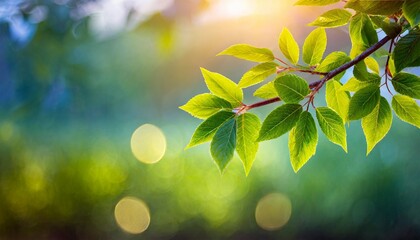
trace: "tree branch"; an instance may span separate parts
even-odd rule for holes
[[[314,82],[310,83],[309,86],[312,90],[311,96],[315,95],[322,87],[326,82],[332,79],[339,74],[345,71],[351,67],[355,65],[369,56],[377,50],[383,46],[393,38],[386,36],[376,43],[349,62],[327,73],[321,80]],[[246,105],[240,112],[244,112],[253,108],[264,106],[276,102],[280,101],[282,100],[279,97],[273,98],[255,103],[250,105]]]

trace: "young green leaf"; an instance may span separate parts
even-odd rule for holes
[[[363,117],[361,122],[364,134],[365,134],[367,145],[367,156],[379,141],[380,142],[383,139],[390,129],[392,124],[392,116],[391,109],[387,100],[383,97],[381,97],[379,102],[372,112],[364,118]]]
[[[353,9],[358,12],[362,12],[367,14],[378,15],[389,15],[396,12],[400,10],[404,2],[404,0],[394,0],[390,1],[386,0],[373,1],[361,0],[349,0],[344,7]]]
[[[303,61],[311,66],[313,66],[320,63],[322,59],[324,53],[326,49],[327,43],[327,36],[324,28],[317,28],[311,32],[305,40],[303,47]]]
[[[373,26],[372,22],[369,17],[369,16],[363,13],[359,13],[352,17],[349,28],[350,33],[350,37],[352,44],[352,49],[350,55],[353,59],[355,57],[368,48],[378,42],[378,37],[375,29]]]
[[[271,112],[264,121],[261,128],[257,141],[261,141],[273,139],[277,138],[291,130],[295,125],[299,118],[300,114],[302,111],[302,106],[298,104],[284,104]]]
[[[341,0],[300,0],[296,2],[295,5],[299,5],[316,6],[321,6],[328,5],[339,2]]]
[[[233,112],[229,111],[220,111],[210,117],[206,120],[201,123],[195,131],[187,147],[188,148],[192,147],[197,145],[211,140],[219,127],[229,120],[233,118],[235,115]]]
[[[236,151],[241,159],[247,176],[248,175],[255,159],[258,150],[259,144],[256,140],[257,140],[261,126],[260,120],[256,115],[249,113],[245,113],[238,116],[236,121],[237,121]]]
[[[284,56],[292,63],[295,65],[298,63],[299,57],[299,46],[290,32],[287,28],[283,28],[279,38],[279,47]]]
[[[348,112],[350,100],[350,96],[346,91],[342,90],[342,84],[337,81],[328,81],[326,85],[326,98],[327,106],[331,108],[337,112],[343,120],[345,122],[349,121],[348,120]]]
[[[373,81],[360,81],[354,77],[352,77],[342,86],[341,90],[345,91],[356,92],[363,88],[370,86],[379,86],[380,82],[377,81],[377,79],[373,79]]]
[[[420,24],[420,1],[418,0],[405,0],[405,1],[402,8],[405,17],[409,22],[412,27],[414,27]]]
[[[367,69],[366,65],[364,61],[361,61],[354,66],[353,73],[354,77],[358,79],[359,81],[364,82],[375,83],[379,86],[381,79],[381,77],[377,74],[373,73],[369,73]]]
[[[314,21],[308,24],[310,26],[315,26],[329,28],[333,28],[345,25],[348,23],[352,15],[351,13],[346,10],[342,9],[334,9],[326,12],[321,15]]]
[[[420,77],[419,77],[415,75],[403,72],[400,72],[393,76],[392,80],[391,80],[395,90],[399,93],[416,99],[420,99]]]
[[[405,36],[400,39],[397,43],[393,53],[396,72],[400,72],[403,68],[410,67],[420,66],[420,30],[418,29],[416,30],[412,30]]]
[[[368,57],[364,59],[364,61],[368,68],[372,71],[377,74],[379,74],[379,68],[380,70],[378,62],[372,57]]]
[[[346,131],[343,120],[335,111],[330,108],[326,107],[317,107],[316,110],[316,116],[321,129],[330,141],[336,144],[341,146],[346,153],[347,151]]]
[[[307,82],[302,78],[296,75],[292,74],[288,74],[283,76],[279,77],[274,81],[274,85],[279,96],[284,102],[289,103],[297,103],[305,98],[310,92],[310,90]]]
[[[318,136],[317,131],[314,120],[312,116],[309,112],[302,112],[296,125],[291,131],[289,135],[289,144],[290,158],[292,166],[295,172],[299,171],[300,168],[305,165],[310,158],[315,154],[318,140]]]
[[[371,113],[378,103],[380,99],[380,90],[378,86],[369,86],[367,87],[362,89],[356,92],[350,100],[348,116],[349,121],[350,120],[357,120],[362,118],[366,116]]]
[[[323,72],[328,72],[337,68],[350,61],[352,60],[347,56],[347,54],[346,53],[338,51],[329,54],[321,63],[316,69],[316,71]],[[335,77],[335,79],[340,79],[344,74],[344,72]]]
[[[262,63],[252,68],[247,72],[245,73],[241,79],[238,84],[239,87],[243,88],[251,86],[259,83],[263,81],[269,76],[275,73],[276,73],[277,64],[273,62],[265,62],[267,63]]]
[[[256,62],[269,62],[274,60],[274,56],[271,50],[270,50],[266,48],[259,48],[246,44],[237,44],[232,46],[231,46],[226,49],[218,54],[217,53],[218,56],[223,55],[228,55],[233,56],[240,59]]]
[[[236,122],[234,117],[224,123],[217,131],[211,143],[210,151],[212,156],[214,160],[218,166],[220,171],[223,172],[227,165],[231,160],[233,156],[236,145]]]
[[[256,97],[261,97],[259,98],[267,99],[274,98],[278,96],[278,94],[276,90],[274,85],[274,81],[272,81],[265,84],[263,85],[255,91],[253,95]]]
[[[202,119],[206,119],[217,112],[224,109],[232,109],[232,105],[227,101],[214,95],[207,93],[197,95],[191,99],[184,105],[179,108],[190,114],[195,117]]]
[[[232,106],[235,107],[240,106],[243,99],[243,93],[241,89],[231,80],[221,74],[209,71],[201,67],[202,74],[208,88],[213,94],[230,102],[234,105]]]
[[[404,121],[419,128],[420,128],[420,108],[414,99],[404,95],[400,95],[398,94],[393,96],[392,103],[392,107],[399,118]]]

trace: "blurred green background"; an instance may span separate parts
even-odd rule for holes
[[[246,177],[239,159],[235,157],[222,176],[210,156],[207,144],[188,150],[183,150],[199,121],[177,108],[195,95],[206,91],[199,67],[219,72],[237,81],[252,64],[231,58],[214,56],[232,43],[246,43],[269,48],[279,56],[277,37],[283,27],[288,27],[301,45],[312,28],[305,26],[327,8],[293,7],[293,1],[251,0],[1,0],[0,5],[0,239],[326,239],[420,239],[420,180],[419,148],[420,136],[418,129],[395,118],[390,132],[368,157],[360,122],[352,122],[348,128],[349,154],[345,153],[321,134],[316,156],[296,175],[288,162],[287,136],[262,144],[250,175]],[[134,131],[141,126],[150,128],[144,148],[155,148],[165,152],[161,160],[152,165],[137,161],[132,152],[130,140]],[[327,31],[329,39],[328,51],[349,50],[350,46],[346,27]],[[272,109],[274,104],[254,111],[262,118]],[[324,104],[323,96],[319,95],[317,105]],[[247,97],[247,104],[256,100],[251,97]]]

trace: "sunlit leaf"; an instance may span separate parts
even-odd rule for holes
[[[335,111],[330,108],[326,107],[317,107],[316,110],[316,116],[321,129],[330,141],[336,144],[341,146],[346,153],[347,151],[346,131],[343,120]]]
[[[339,2],[341,0],[298,0],[295,4],[295,5],[299,5],[316,6],[321,6],[328,5]]]
[[[228,55],[233,56],[240,59],[256,62],[269,62],[274,60],[274,56],[271,50],[270,50],[266,48],[259,48],[246,44],[238,44],[231,46],[226,49],[218,54],[218,56],[221,55]]]
[[[262,63],[252,68],[247,72],[245,73],[241,79],[238,84],[239,87],[243,88],[251,86],[259,83],[263,81],[269,76],[275,73],[276,73],[276,67],[278,66],[276,63],[272,62],[265,62],[267,63]]]
[[[232,105],[227,101],[216,96],[208,93],[206,93],[197,95],[191,99],[184,105],[179,108],[194,116],[198,118],[203,119],[207,118],[219,111],[223,109],[232,109]]]
[[[381,79],[381,77],[377,74],[368,72],[366,65],[364,61],[361,61],[354,66],[353,73],[354,77],[358,79],[359,81],[364,82],[375,83],[379,86]]]
[[[311,32],[305,40],[303,47],[303,61],[308,64],[312,66],[313,66],[321,62],[324,53],[326,49],[327,43],[327,36],[324,28],[318,28]]]
[[[393,96],[392,103],[392,107],[399,118],[404,121],[419,128],[420,128],[420,108],[414,99],[404,95],[400,95],[398,94]]]
[[[316,71],[323,72],[329,72],[337,68],[350,61],[352,60],[347,56],[347,54],[343,52],[337,51],[338,52],[333,52],[328,55],[321,63],[316,69]],[[335,77],[335,79],[340,79],[344,74],[344,72]]]
[[[295,125],[299,118],[300,114],[302,111],[302,106],[298,104],[284,104],[271,112],[264,121],[259,134],[258,141],[262,141],[277,138],[291,130]]]
[[[332,28],[341,26],[346,25],[349,21],[352,15],[351,13],[346,10],[342,9],[334,9],[326,12],[321,15],[315,20],[309,24],[307,25],[311,26],[315,26],[328,28]]]
[[[401,72],[393,76],[392,80],[391,80],[395,90],[399,93],[406,95],[413,98],[420,99],[420,77],[419,77],[415,75],[403,72]]]
[[[292,166],[295,172],[299,171],[301,167],[305,165],[310,158],[315,154],[318,141],[318,136],[317,131],[314,120],[312,116],[309,112],[302,112],[295,126],[291,131],[289,135],[289,144],[290,158]]]
[[[284,102],[289,103],[297,103],[305,98],[310,92],[310,90],[307,82],[302,78],[296,75],[292,74],[288,74],[278,78],[274,81],[274,85],[279,96]]]
[[[290,32],[287,28],[283,28],[279,38],[279,47],[284,56],[292,63],[296,65],[299,59],[299,46]]]
[[[233,104],[233,107],[239,106],[243,99],[243,93],[241,89],[231,80],[221,74],[209,71],[201,67],[202,74],[208,88],[213,94],[230,102]]]
[[[380,99],[380,90],[378,86],[369,86],[367,87],[362,89],[356,92],[350,100],[348,116],[349,121],[350,120],[355,120],[360,119],[366,116],[371,113],[378,103]]]
[[[400,72],[403,68],[409,67],[420,66],[420,30],[419,29],[415,30],[412,30],[405,36],[400,39],[397,43],[393,53],[394,59],[395,68],[396,72]]]
[[[393,1],[385,0],[348,0],[345,6],[343,7],[347,8],[351,8],[358,12],[362,12],[367,14],[380,15],[389,15],[396,12],[400,10],[403,4],[404,0],[391,0]]]
[[[214,160],[218,166],[220,171],[223,172],[227,165],[231,160],[234,154],[234,151],[236,147],[236,121],[234,117],[223,123],[217,131],[211,143],[210,151],[212,156]]]
[[[342,86],[341,83],[331,80],[333,81],[328,81],[326,85],[326,98],[327,106],[331,108],[337,112],[344,121],[345,122],[349,121],[348,120],[348,112],[350,100],[350,96],[349,95],[346,91],[342,90]]]
[[[211,140],[219,127],[227,121],[233,118],[235,115],[233,112],[229,111],[220,111],[210,117],[206,120],[201,123],[195,131],[187,147],[188,148]]]
[[[392,116],[391,109],[387,100],[383,97],[381,97],[377,105],[374,109],[370,114],[363,118],[361,122],[364,134],[365,134],[367,145],[367,156],[379,141],[380,142],[383,139],[390,129],[392,124]]]
[[[368,48],[378,42],[378,37],[376,32],[370,19],[365,13],[359,13],[352,17],[349,28],[350,33],[350,37],[352,44],[352,49],[350,55],[353,59],[355,57]]]
[[[416,26],[420,24],[420,1],[418,0],[405,0],[405,1],[402,8],[405,17],[409,22],[412,27]]]
[[[378,62],[372,57],[368,57],[364,59],[364,61],[367,67],[372,71],[377,74],[379,74],[380,67],[379,66]]]
[[[256,115],[249,113],[244,113],[237,117],[237,134],[236,139],[237,141],[236,146],[236,150],[238,154],[242,161],[246,174],[248,175],[255,159],[259,144],[257,140],[261,126],[260,120]]]
[[[278,97],[278,94],[276,90],[274,85],[274,81],[271,81],[264,85],[263,85],[255,91],[253,95],[264,99],[268,99]]]
[[[374,78],[372,82],[368,81],[360,81],[354,77],[352,77],[342,86],[341,90],[355,92],[363,88],[370,86],[379,86],[380,82],[376,81],[378,80]]]

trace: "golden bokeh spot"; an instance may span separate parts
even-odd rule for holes
[[[266,230],[271,231],[279,229],[283,226],[289,221],[292,211],[292,207],[290,199],[286,196],[282,194],[278,193],[271,193],[262,198],[258,203],[256,209],[255,216],[257,224],[262,228]]]
[[[132,197],[125,197],[118,202],[116,206],[114,211],[115,219],[120,228],[126,232],[132,234],[139,234],[145,231],[148,227],[150,223],[150,213],[148,208],[146,204],[142,200]]]
[[[131,149],[135,157],[141,162],[150,164],[158,162],[164,156],[166,149],[166,139],[164,133],[157,127],[151,124],[144,124],[135,130],[132,136],[131,141]]]

